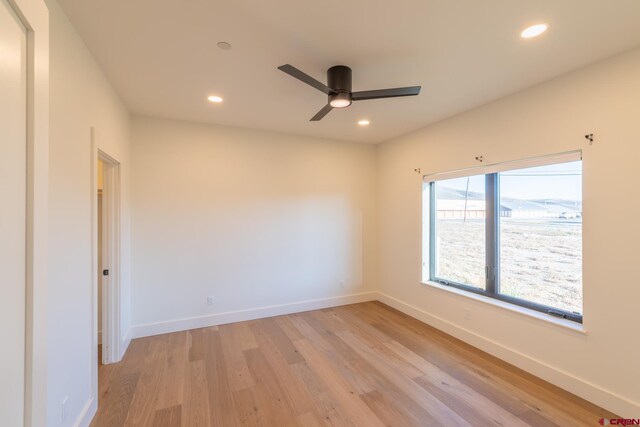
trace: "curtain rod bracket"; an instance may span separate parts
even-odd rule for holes
[[[483,161],[483,156],[476,156],[475,158],[478,162],[482,163]]]
[[[594,134],[592,133],[588,134],[586,134],[585,137],[589,142],[590,145],[592,145],[594,141]]]

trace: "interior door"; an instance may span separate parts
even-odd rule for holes
[[[25,332],[26,250],[26,169],[27,59],[27,32],[7,0],[0,0],[0,275],[0,404],[1,424],[5,426],[23,426],[24,406]]]

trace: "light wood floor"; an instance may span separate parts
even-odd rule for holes
[[[92,426],[219,426],[254,425],[277,426],[493,426],[594,426],[601,417],[611,418],[615,415],[526,373],[380,303],[372,302],[133,340],[122,363],[99,367],[99,409]]]

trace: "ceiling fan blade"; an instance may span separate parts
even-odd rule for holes
[[[386,89],[365,91],[355,92],[352,93],[352,100],[355,101],[375,99],[384,98],[399,97],[408,96],[414,96],[419,94],[422,86],[413,86],[409,87]]]
[[[314,116],[309,120],[312,121],[319,121],[330,112],[333,108],[330,104],[327,104]]]
[[[329,87],[303,72],[289,64],[285,64],[277,68],[282,71],[303,82],[319,90],[328,95],[333,92]]]

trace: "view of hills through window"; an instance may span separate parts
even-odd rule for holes
[[[498,173],[499,221],[498,232],[498,268],[496,280],[496,293],[573,313],[582,313],[582,166],[580,161]],[[486,244],[486,226],[485,175],[479,175],[436,182],[436,221],[435,264],[437,278],[481,289],[485,289]]]
[[[486,238],[485,221],[485,175],[479,175],[436,182],[436,203],[437,207],[435,275],[439,278],[485,290],[485,267],[486,263],[485,242]]]

